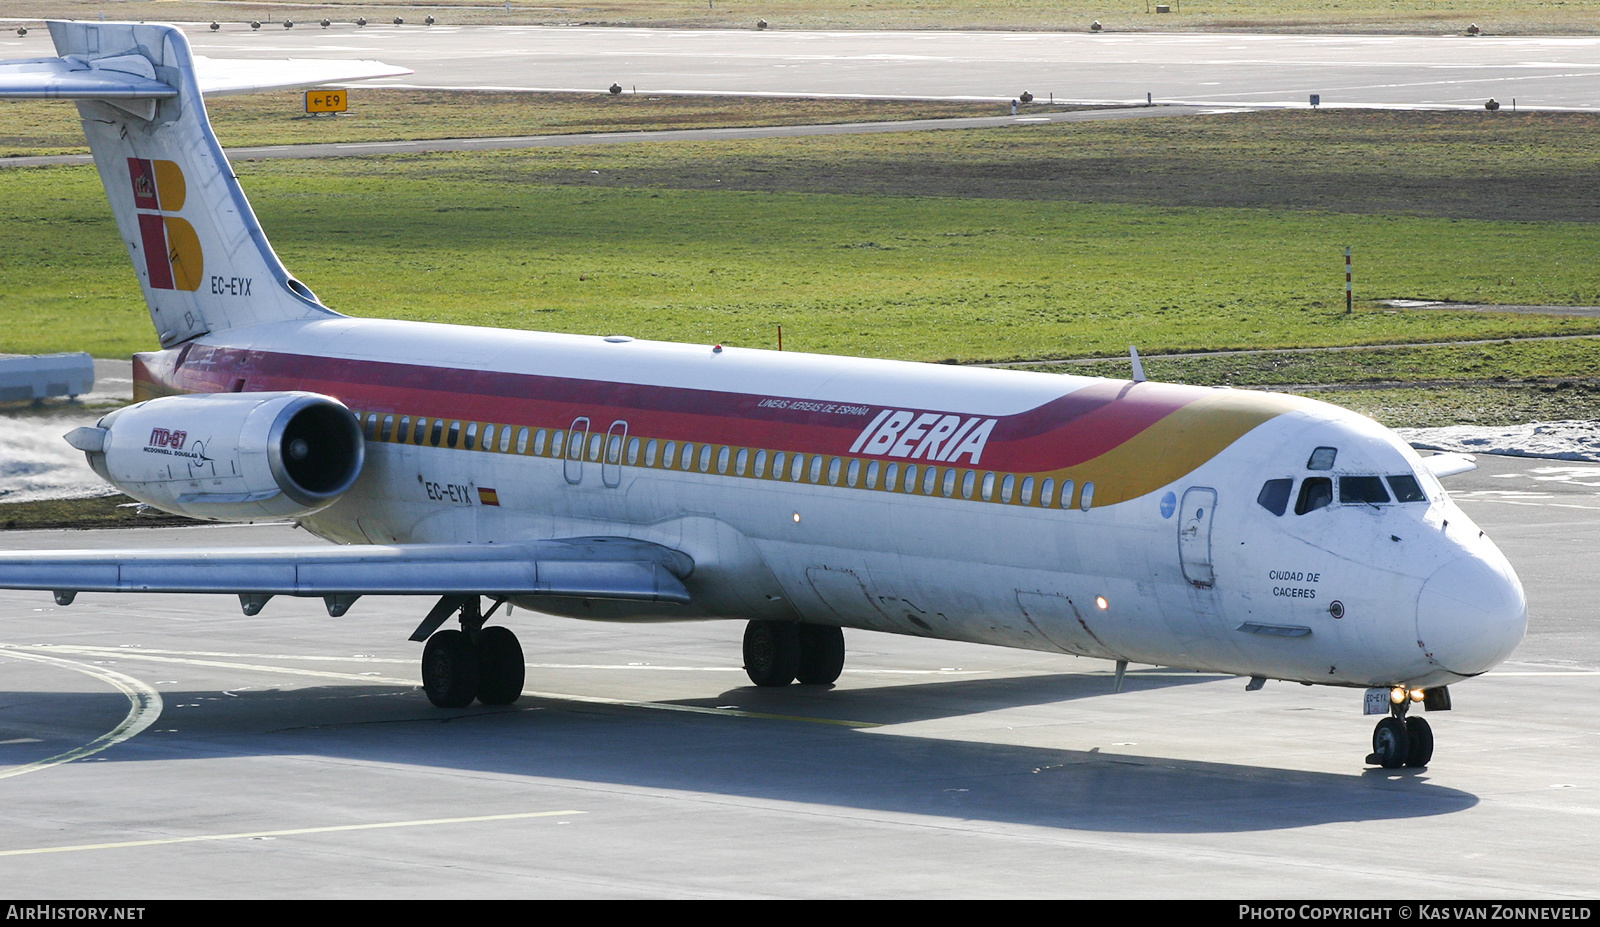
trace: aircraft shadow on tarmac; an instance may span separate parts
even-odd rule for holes
[[[514,707],[442,711],[431,707],[417,689],[375,684],[280,690],[165,692],[163,716],[147,731],[98,755],[109,763],[317,755],[363,762],[444,768],[561,781],[723,795],[883,813],[912,814],[1101,832],[1152,833],[1226,833],[1296,828],[1328,823],[1404,819],[1456,813],[1477,805],[1477,796],[1428,783],[1426,770],[1362,771],[1353,761],[1348,775],[1247,765],[929,737],[761,717],[725,716],[527,696]],[[0,692],[0,703],[8,707],[3,740],[20,720],[119,715],[101,694]],[[1026,682],[1072,699],[1070,677],[1029,677]],[[973,693],[997,682],[965,680],[932,685]],[[45,753],[78,745],[61,742],[32,744],[27,753]],[[1105,678],[1091,680],[1104,693]]]
[[[922,677],[917,681],[899,685],[861,687],[799,686],[762,688],[751,685],[732,688],[712,698],[677,700],[678,704],[713,706],[733,704],[746,711],[815,716],[870,722],[876,724],[897,724],[1033,705],[1051,704],[1086,698],[1110,697],[1116,693],[1114,679],[1102,674],[1061,673],[1046,675],[944,679]],[[1128,671],[1122,693],[1195,685],[1231,677],[1163,670]]]

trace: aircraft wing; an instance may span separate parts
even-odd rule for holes
[[[693,560],[680,552],[648,542],[622,538],[597,537],[514,544],[414,545],[145,550],[69,550],[10,552],[0,555],[0,588],[49,590],[68,601],[77,592],[235,593],[256,596],[461,595],[544,595],[688,603],[691,597],[681,581],[693,571]]]
[[[148,57],[133,55],[88,60],[75,56],[0,62],[0,98],[142,100],[176,97],[177,89],[159,79]],[[216,59],[195,57],[195,78],[201,92],[209,97],[411,74],[412,70],[372,60],[278,59]]]
[[[1442,478],[1476,470],[1475,458],[1469,455],[1454,453],[1436,453],[1421,459],[1423,463],[1435,477]]]

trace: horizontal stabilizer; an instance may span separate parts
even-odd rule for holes
[[[194,62],[196,80],[202,93],[207,96],[215,96],[314,86],[330,83],[409,75],[414,71],[373,60],[288,59],[213,59],[196,55]]]
[[[681,581],[693,570],[692,560],[682,553],[652,543],[622,538],[584,538],[509,545],[425,545],[92,551],[71,550],[16,552],[0,555],[0,588],[50,590],[58,593],[111,592],[220,593],[307,596],[352,595],[542,595],[688,603],[691,597]]]
[[[173,76],[159,74],[151,58],[139,52],[131,42],[127,52],[107,55],[66,53],[61,57],[0,61],[0,98],[36,99],[163,100],[179,95]],[[193,55],[192,66],[196,87],[205,96],[228,95],[406,75],[413,71],[373,60],[307,59],[216,59]],[[61,34],[75,39],[88,25],[70,24],[79,28]]]
[[[1422,458],[1423,463],[1435,477],[1442,478],[1476,470],[1475,457],[1457,453],[1439,453]]]
[[[0,61],[0,98],[23,99],[102,99],[109,100],[164,99],[174,97],[179,93],[175,88],[157,79],[148,59],[138,56],[90,61],[74,56],[59,58]],[[142,69],[128,59],[143,63]]]

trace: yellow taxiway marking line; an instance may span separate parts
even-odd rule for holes
[[[129,712],[120,723],[110,731],[81,746],[50,757],[0,772],[0,779],[27,774],[90,756],[133,737],[153,724],[161,714],[163,703],[160,693],[149,685],[135,678],[99,667],[51,656],[28,652],[6,645],[0,645],[1,649],[21,659],[65,668],[95,677],[122,692],[130,702]]]
[[[0,851],[0,857],[83,851],[159,846],[208,841],[272,838],[279,837],[396,828],[515,820],[536,818],[580,815],[588,812],[573,810],[564,810],[421,820],[328,826],[267,831],[216,834],[80,845],[21,849]]]
[[[1561,670],[1539,671],[1511,671],[1491,670],[1483,675],[1483,678],[1496,677],[1518,677],[1549,676],[1553,677],[1572,676],[1595,676],[1600,675],[1600,670]]]
[[[366,684],[378,683],[409,687],[421,685],[416,679],[347,673],[248,663],[206,660],[160,655],[135,649],[111,650],[65,645],[43,648],[59,652],[86,652],[98,656],[115,654],[118,658],[153,662],[358,682]],[[880,727],[880,723],[766,713],[730,708],[710,708],[701,706],[619,699],[523,689],[523,695],[549,700],[720,716],[729,716],[801,722],[855,728]],[[0,652],[26,656],[37,648],[0,644]],[[75,668],[83,667],[70,661],[59,661]]]

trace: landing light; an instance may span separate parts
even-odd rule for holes
[[[1398,705],[1406,701],[1408,697],[1408,690],[1402,686],[1395,686],[1389,693],[1391,702]]]
[[[1409,693],[1409,697],[1412,702],[1423,702],[1426,697],[1426,692],[1422,689],[1412,689]]]
[[[792,516],[793,521],[796,523],[801,523],[801,517],[800,513],[796,512]]]
[[[1096,604],[1099,609],[1104,610],[1108,609],[1109,605],[1108,600],[1103,596],[1097,596],[1096,600]]]

